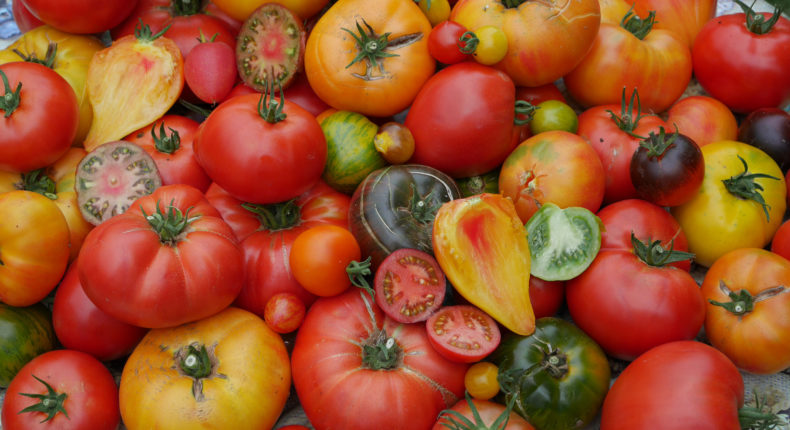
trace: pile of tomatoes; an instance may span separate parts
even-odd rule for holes
[[[745,399],[743,372],[770,376],[790,367],[790,224],[785,222],[790,185],[790,98],[790,20],[779,11],[759,13],[737,0],[743,12],[716,17],[716,0],[37,0],[14,0],[14,17],[24,34],[0,54],[0,387],[5,388],[2,429],[143,429],[582,429],[600,423],[600,429],[769,429],[789,425],[766,398]],[[298,401],[310,423],[277,427],[282,413]],[[697,82],[704,95],[686,94]],[[108,368],[123,368],[118,381]]]

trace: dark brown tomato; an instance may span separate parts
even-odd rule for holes
[[[761,149],[775,160],[784,173],[790,169],[790,113],[776,108],[762,108],[752,112],[744,119],[739,128],[737,140],[751,145]]]

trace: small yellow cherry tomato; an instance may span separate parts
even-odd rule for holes
[[[466,389],[473,398],[481,400],[487,400],[492,398],[501,390],[497,380],[498,370],[497,366],[489,362],[479,362],[470,366],[465,375],[464,382]]]
[[[448,0],[419,0],[418,4],[420,8],[426,16],[431,24],[432,27],[440,23],[449,19],[451,8]]]
[[[505,57],[508,49],[508,43],[507,36],[501,28],[494,26],[488,25],[477,28],[474,32],[478,40],[477,46],[473,54],[473,56],[477,62],[486,65],[492,65],[497,63]]]

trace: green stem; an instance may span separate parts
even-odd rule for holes
[[[363,18],[362,21],[367,30],[363,29],[359,21],[356,22],[357,34],[345,27],[340,29],[350,34],[356,42],[358,53],[346,67],[347,68],[364,59],[368,60],[371,67],[378,67],[378,60],[388,57],[395,57],[399,55],[384,51],[389,45],[388,39],[391,34],[389,32],[379,36]]]
[[[610,110],[607,110],[611,118],[615,123],[619,129],[631,136],[640,139],[645,139],[646,137],[638,135],[633,132],[637,127],[641,119],[646,116],[650,116],[652,114],[642,114],[641,109],[641,104],[636,87],[631,94],[630,102],[626,103],[626,87],[623,87],[621,98],[621,111],[619,116]],[[634,115],[634,109],[636,106],[636,115]]]
[[[460,51],[465,54],[470,54],[474,53],[476,49],[479,44],[479,39],[474,32],[470,31],[465,31],[459,38],[456,44]]]
[[[284,93],[281,85],[277,84],[279,88],[279,100],[274,98],[274,83],[272,79],[267,85],[266,89],[260,98],[258,105],[258,110],[259,116],[269,123],[272,124],[285,120],[287,116],[283,111],[285,103]]]
[[[528,0],[503,0],[502,4],[506,7],[504,8],[516,8],[526,1]]]
[[[203,4],[203,0],[172,0],[172,11],[173,16],[188,16],[197,14],[201,12]]]
[[[682,251],[674,250],[674,239],[670,243],[670,247],[667,251],[661,244],[661,240],[643,242],[637,239],[633,231],[631,233],[631,241],[635,255],[648,265],[655,267],[662,267],[675,262],[693,259],[696,254]]]
[[[409,184],[411,193],[409,207],[407,211],[411,213],[415,220],[423,224],[429,224],[433,222],[439,208],[435,201],[432,198],[432,192],[430,192],[424,196],[421,196],[416,188],[416,186],[413,182]]]
[[[656,22],[655,17],[656,11],[649,11],[649,14],[647,18],[643,20],[633,12],[633,4],[621,21],[620,26],[628,31],[642,41],[650,32]]]
[[[182,372],[188,376],[197,379],[206,378],[212,373],[213,367],[205,345],[199,345],[199,348],[193,345],[189,345],[187,351],[180,360],[179,365]]]
[[[18,413],[41,412],[47,414],[46,418],[39,423],[43,423],[51,420],[59,413],[63,413],[68,419],[68,414],[64,407],[64,403],[68,396],[66,393],[57,393],[50,384],[34,375],[31,375],[48,389],[46,394],[19,393],[20,395],[40,400],[39,402],[23,409]]]
[[[364,367],[375,370],[390,370],[396,368],[402,360],[402,350],[394,339],[387,336],[386,332],[383,330],[372,335],[363,346],[362,355],[362,362]]]
[[[159,200],[157,201],[156,208],[156,212],[150,215],[140,206],[141,212],[155,232],[159,235],[161,243],[173,246],[181,239],[180,236],[192,222],[199,218],[199,216],[189,218],[189,213],[192,207],[188,208],[184,214],[181,210],[173,206],[173,200],[169,205],[166,213],[162,211]]]
[[[739,0],[734,0],[741,8],[746,16],[746,28],[751,32],[758,35],[762,35],[770,32],[778,21],[781,16],[782,12],[781,8],[776,7],[772,16],[766,22],[764,14],[755,12],[753,8],[754,2],[751,7]]]
[[[514,124],[520,126],[525,125],[532,121],[533,118],[538,107],[524,100],[517,100],[515,103],[514,113],[515,111],[514,120]],[[526,118],[522,118],[523,115]]]
[[[365,277],[371,275],[371,263],[372,257],[368,255],[368,258],[362,261],[351,261],[346,268],[346,272],[352,284],[357,287],[362,288],[370,294],[371,299],[375,299],[375,291],[370,285]]]
[[[741,290],[737,292],[731,291],[724,281],[720,279],[719,284],[719,288],[722,293],[728,296],[730,302],[719,302],[709,299],[708,301],[713,305],[721,307],[737,316],[742,316],[753,311],[755,304],[773,297],[790,292],[790,289],[782,285],[766,289],[754,296],[747,290]]]
[[[153,35],[151,28],[147,24],[143,23],[142,18],[138,18],[139,20],[139,25],[135,29],[134,33],[137,40],[141,42],[151,42],[155,40],[163,35],[168,31],[172,24],[172,23],[169,24],[163,29],[159,32]]]
[[[48,45],[47,50],[43,59],[39,59],[34,52],[28,55],[26,55],[17,49],[15,48],[12,52],[16,53],[23,61],[33,63],[40,64],[51,69],[53,68],[56,56],[57,48],[57,44],[51,41]]]
[[[52,200],[57,200],[56,189],[56,184],[50,177],[45,174],[45,169],[41,169],[37,169],[21,175],[22,180],[18,187],[19,189],[38,193]]]
[[[741,199],[754,201],[761,205],[766,216],[766,220],[770,221],[769,211],[770,207],[765,201],[761,193],[764,189],[761,185],[756,182],[756,179],[763,178],[767,179],[780,180],[780,178],[761,173],[756,173],[750,174],[748,171],[748,166],[745,160],[739,155],[737,156],[743,165],[744,171],[738,175],[722,180],[728,192]]]
[[[155,126],[151,128],[151,135],[153,139],[156,150],[163,153],[172,154],[180,148],[180,136],[177,130],[168,127],[172,134],[168,135],[165,129],[164,120],[160,126],[159,135],[157,136]]]
[[[644,139],[639,143],[640,147],[647,149],[647,156],[650,158],[661,158],[666,150],[672,145],[679,134],[677,130],[667,137],[666,132],[663,126],[660,126],[658,135],[651,131],[646,139]]]
[[[0,110],[5,111],[4,117],[8,119],[19,106],[21,97],[20,96],[22,85],[22,81],[18,82],[16,90],[12,92],[7,76],[4,71],[0,70],[0,78],[3,82],[4,94],[2,98],[0,98]]]
[[[207,117],[211,114],[212,110],[204,108],[195,104],[189,102],[183,99],[179,99],[177,102],[190,111],[198,114],[204,116],[202,117]]]
[[[264,205],[249,203],[241,203],[242,207],[256,215],[261,224],[263,229],[273,231],[288,229],[298,225],[301,221],[301,207],[296,203],[296,198],[282,203],[268,204]]]
[[[438,420],[443,426],[452,430],[502,430],[506,429],[514,405],[518,396],[511,396],[507,403],[506,407],[495,420],[491,425],[486,425],[471,397],[467,390],[465,396],[466,401],[472,416],[473,421],[460,413],[451,409],[442,410],[439,415]]]

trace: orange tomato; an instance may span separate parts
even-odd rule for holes
[[[360,247],[355,238],[348,229],[330,224],[325,224],[312,227],[299,234],[294,241],[290,253],[289,262],[293,276],[308,292],[320,296],[333,296],[341,293],[351,286],[351,282],[345,268],[352,262],[360,260],[361,254]]]
[[[671,31],[691,49],[696,36],[704,25],[716,15],[717,0],[629,0],[634,6],[636,12],[639,16],[646,17],[651,10],[656,12],[656,29],[663,29]]]
[[[738,126],[735,116],[728,107],[718,100],[708,96],[699,95],[686,97],[675,103],[668,111],[668,118],[666,122],[672,127],[676,126],[679,132],[691,138],[701,147],[710,143],[725,140],[737,140]]]

